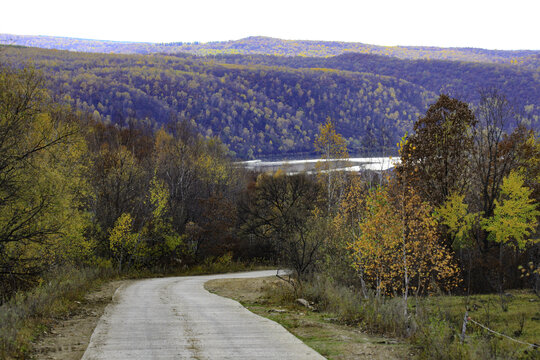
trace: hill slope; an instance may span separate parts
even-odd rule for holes
[[[438,60],[403,60],[386,56],[352,53],[329,57],[249,55],[231,55],[223,54],[200,56],[185,53],[170,55],[161,54],[133,55],[83,53],[12,46],[4,46],[0,51],[2,61],[17,66],[32,64],[42,71],[53,94],[71,105],[93,114],[95,118],[120,124],[136,121],[161,126],[176,118],[190,121],[204,136],[218,136],[242,159],[276,156],[313,155],[313,143],[319,127],[328,117],[336,121],[337,129],[348,141],[351,153],[366,154],[395,153],[395,144],[405,131],[411,131],[413,123],[442,92],[472,103],[478,101],[478,89],[496,88],[505,93],[533,128],[540,129],[540,73],[522,66],[503,64]]]
[[[202,134],[219,136],[242,158],[291,153],[313,153],[313,143],[319,127],[328,117],[337,121],[337,128],[348,140],[353,153],[380,150],[384,147],[394,149],[396,142],[435,98],[436,94],[410,82],[392,77],[366,73],[332,70],[297,69],[256,65],[243,65],[219,63],[206,58],[153,55],[118,55],[90,54],[38,49],[9,47],[3,51],[4,60],[16,65],[31,63],[42,71],[52,92],[71,104],[107,121],[123,124],[129,119],[148,120],[162,125],[175,118],[185,119],[194,123]]]
[[[484,89],[496,88],[503,92],[512,103],[516,105],[518,112],[522,112],[527,116],[537,115],[532,121],[537,122],[540,111],[540,73],[521,67],[488,63],[477,63],[441,60],[406,60],[376,55],[350,53],[326,58],[290,57],[255,55],[246,56],[234,55],[214,55],[217,62],[240,64],[254,64],[283,67],[290,67],[298,69],[332,69],[366,73],[371,73],[399,78],[421,86],[430,91],[437,93],[446,93],[467,102],[476,103],[479,99],[479,90]]]

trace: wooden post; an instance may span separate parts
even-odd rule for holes
[[[461,344],[463,344],[465,340],[465,336],[467,324],[469,319],[468,314],[468,310],[466,310],[463,321],[461,336]]]

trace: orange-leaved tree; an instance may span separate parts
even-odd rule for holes
[[[393,183],[388,187],[378,187],[371,190],[365,201],[364,216],[359,222],[359,233],[348,245],[353,254],[353,266],[364,275],[367,282],[375,289],[377,296],[382,294],[393,295],[401,294],[406,302],[408,294],[421,295],[439,288],[449,291],[460,283],[459,271],[451,252],[439,243],[436,222],[431,214],[433,209],[426,203],[421,201],[420,196],[410,187],[401,188],[398,184]]]

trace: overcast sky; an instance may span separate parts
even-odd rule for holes
[[[287,39],[349,41],[381,45],[417,45],[451,47],[479,47],[491,49],[531,49],[540,50],[540,0],[354,0],[312,1],[296,0],[194,0],[190,1],[178,0],[85,0],[3,0],[0,9],[0,33],[31,35],[47,35],[109,40],[155,42],[236,40],[244,37],[260,35]]]

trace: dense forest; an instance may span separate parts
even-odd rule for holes
[[[9,47],[2,49],[3,64],[0,68],[0,345],[0,357],[28,358],[34,337],[20,330],[25,326],[43,332],[39,317],[49,316],[54,306],[70,311],[64,297],[68,288],[84,287],[88,274],[170,274],[204,264],[221,264],[224,271],[234,262],[261,262],[292,269],[291,296],[303,296],[337,316],[336,321],[411,341],[423,358],[534,358],[538,356],[536,299],[521,303],[521,324],[511,335],[521,343],[507,345],[481,330],[468,329],[466,343],[457,335],[463,320],[463,303],[457,315],[446,312],[443,302],[429,305],[429,301],[479,293],[498,293],[495,303],[466,304],[470,315],[493,327],[494,308],[505,314],[514,295],[507,296],[508,289],[520,289],[520,299],[540,294],[540,250],[538,238],[540,153],[539,134],[526,123],[517,124],[521,116],[500,90],[481,91],[477,106],[443,94],[438,96],[418,85],[394,77],[349,71],[221,63],[214,59],[185,56],[88,54]],[[290,151],[316,152],[320,157],[315,173],[252,173],[237,164],[227,146],[239,153],[253,151],[269,154]],[[362,146],[395,149],[402,161],[392,172],[355,172],[334,171],[351,154]]]
[[[404,61],[397,58],[377,55],[351,53],[342,55],[322,58],[309,57],[286,57],[255,55],[251,56],[216,55],[216,60],[220,62],[243,64],[257,64],[271,66],[318,69],[332,69],[363,73],[371,73],[398,78],[421,86],[427,90],[437,94],[446,93],[467,101],[477,104],[480,98],[480,89],[496,88],[502,90],[511,102],[526,116],[531,116],[533,122],[538,122],[538,104],[536,99],[540,98],[539,76],[537,71],[511,66],[503,66],[486,63],[434,60],[422,60]]]
[[[188,266],[212,255],[222,255],[233,249],[238,257],[242,251],[236,235],[223,242],[236,219],[230,208],[246,185],[242,170],[235,167],[224,145],[217,138],[207,139],[195,133],[189,123],[175,122],[156,131],[140,124],[128,124],[122,128],[93,119],[90,114],[82,113],[55,102],[43,87],[43,80],[34,70],[0,69],[0,303],[16,290],[34,284],[43,274],[61,264],[86,265],[108,268],[112,264],[119,269],[150,267]]]
[[[4,34],[0,34],[0,44],[17,45],[53,49],[87,52],[137,54],[166,53],[166,54],[187,53],[198,55],[235,54],[247,55],[252,54],[262,54],[282,56],[323,57],[329,57],[349,53],[373,54],[405,59],[447,60],[471,62],[502,63],[526,67],[536,70],[540,64],[540,51],[529,50],[507,51],[470,48],[446,48],[411,46],[381,46],[359,43],[328,41],[317,41],[285,40],[267,37],[255,36],[233,41],[201,43],[143,43],[110,41],[44,36],[31,36]]]
[[[314,155],[313,142],[320,126],[329,118],[335,121],[337,130],[345,137],[351,154],[396,154],[395,145],[404,133],[412,131],[412,124],[442,92],[472,103],[478,103],[481,89],[497,88],[507,95],[523,123],[537,129],[540,115],[540,81],[536,72],[520,66],[428,60],[403,60],[378,55],[348,54],[325,58],[290,57],[254,55],[227,55],[197,56],[187,54],[165,55],[124,55],[79,53],[8,46],[0,52],[4,61],[15,66],[30,64],[42,72],[48,87],[59,101],[89,113],[97,120],[124,125],[129,122],[142,122],[153,128],[178,120],[190,122],[199,133],[209,137],[219,136],[237,158],[248,159],[273,156],[285,157]]]

